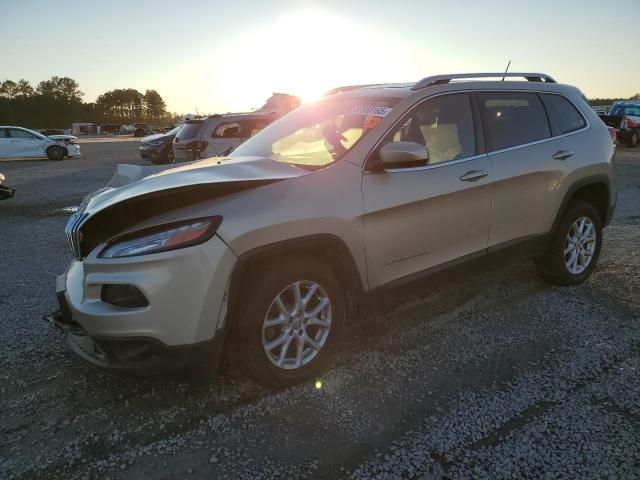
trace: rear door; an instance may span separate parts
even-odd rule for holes
[[[365,246],[369,284],[373,287],[459,259],[486,252],[490,216],[492,185],[491,165],[487,155],[483,154],[482,137],[476,133],[477,116],[470,96],[465,93],[454,93],[425,100],[406,115],[379,146],[396,141],[412,141],[425,145],[431,157],[425,165],[389,169],[381,173],[365,173],[363,180]],[[368,162],[377,162],[377,148]]]
[[[547,232],[550,228],[549,216],[556,211],[557,193],[563,173],[562,162],[553,157],[561,148],[551,140],[552,134],[545,108],[539,95],[534,92],[510,91],[477,93],[478,104],[482,113],[487,147],[495,176],[495,186],[489,240],[489,247],[499,246],[509,242],[539,235]]]

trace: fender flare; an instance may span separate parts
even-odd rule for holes
[[[602,219],[604,227],[610,223],[613,212],[613,206],[611,200],[611,195],[610,180],[608,176],[604,174],[597,174],[577,180],[567,189],[556,215],[550,233],[552,236],[556,230],[573,196],[579,189],[590,185],[603,184],[605,185],[607,196],[607,209],[605,218]]]
[[[257,261],[265,260],[283,253],[288,250],[311,250],[326,247],[337,249],[338,253],[343,262],[339,265],[343,268],[343,272],[337,272],[339,276],[343,273],[347,280],[346,290],[350,306],[355,304],[359,297],[363,295],[366,289],[366,272],[362,276],[352,253],[344,241],[338,236],[331,234],[313,234],[313,235],[283,240],[255,248],[244,253],[239,256],[233,269],[228,286],[228,294],[227,309],[224,321],[225,328],[229,326],[228,321],[233,318],[235,307],[237,303],[237,293],[240,289],[241,283],[251,264]]]

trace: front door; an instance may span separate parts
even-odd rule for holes
[[[4,128],[0,128],[0,158],[11,158],[15,157],[18,150],[18,145],[16,141],[9,136],[8,129]]]
[[[493,179],[490,161],[486,154],[479,154],[481,148],[476,140],[475,122],[471,99],[467,93],[455,93],[427,99],[407,114],[381,144],[397,141],[417,142],[427,146],[429,158],[425,165],[388,169],[381,173],[365,173],[363,180],[365,247],[370,288],[457,260],[486,252],[490,217]],[[377,162],[375,151],[369,162]]]
[[[13,158],[26,157],[41,157],[45,156],[45,145],[49,142],[24,130],[15,128],[9,128],[7,129],[10,140]]]

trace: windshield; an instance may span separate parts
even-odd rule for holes
[[[301,107],[278,120],[238,147],[234,152],[234,156],[257,156],[270,158],[277,161],[314,169],[328,165],[339,160],[386,116],[399,99],[395,98],[349,98],[345,99],[329,99]]]
[[[183,125],[180,125],[167,132],[166,135],[177,135],[178,131],[179,132]]]
[[[191,139],[197,137],[199,131],[201,127],[204,122],[194,122],[192,123],[185,123],[182,127],[177,134],[177,138],[181,141]]]
[[[621,116],[625,115],[636,116],[640,116],[640,105],[628,105],[624,106],[619,104],[619,106],[615,106],[610,116]]]

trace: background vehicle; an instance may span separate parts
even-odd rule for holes
[[[134,126],[133,135],[135,137],[142,137],[146,135],[148,135],[153,132],[152,131],[150,127],[145,123],[137,123],[133,124],[133,128]]]
[[[199,133],[205,121],[203,118],[195,118],[190,120],[186,120],[181,130],[177,133],[172,142],[173,159],[174,163],[179,162],[191,161],[199,158]]]
[[[173,144],[174,156],[177,162],[190,161],[212,157],[229,155],[236,147],[278,118],[296,108],[300,105],[300,98],[282,93],[274,93],[258,111],[247,113],[238,113],[219,115],[212,115],[202,119],[187,121],[186,124],[190,126],[177,135]]]
[[[246,113],[238,114],[213,115],[198,123],[186,122],[191,125],[196,125],[200,128],[192,127],[195,135],[188,138],[186,134],[192,134],[191,130],[185,131],[185,138],[181,133],[176,136],[173,145],[174,156],[177,162],[194,160],[227,155],[231,153],[233,149],[281,116],[280,114]]]
[[[607,115],[599,115],[607,126],[615,128],[618,138],[625,142],[626,146],[631,147],[637,146],[640,141],[640,102],[634,101],[627,101],[623,102],[617,102],[613,104]]]
[[[363,294],[517,244],[534,246],[535,261],[543,278],[556,285],[576,285],[586,280],[596,265],[602,243],[602,229],[610,222],[617,197],[611,166],[615,149],[609,132],[575,87],[557,84],[551,77],[540,73],[444,74],[409,84],[354,88],[292,111],[238,147],[230,158],[205,160],[177,168],[122,166],[109,187],[88,198],[67,225],[66,234],[76,259],[57,283],[61,310],[51,319],[68,330],[71,347],[84,359],[102,368],[139,370],[175,368],[188,362],[214,369],[225,341],[258,381],[278,385],[294,383],[317,374]],[[478,80],[482,78],[524,77],[528,82]]]
[[[13,197],[15,192],[14,190],[4,186],[1,184],[5,181],[5,177],[0,172],[0,200],[5,200]]]
[[[182,125],[172,129],[165,133],[160,133],[147,136],[142,139],[139,149],[140,155],[142,159],[148,160],[154,163],[174,163],[174,157],[172,143],[174,139],[182,127]]]
[[[66,157],[71,157],[80,155],[80,147],[73,136],[63,135],[53,137],[60,137],[60,139],[48,137],[36,132],[22,127],[6,126],[0,126],[0,158],[4,158],[47,157],[52,160],[60,160]]]

